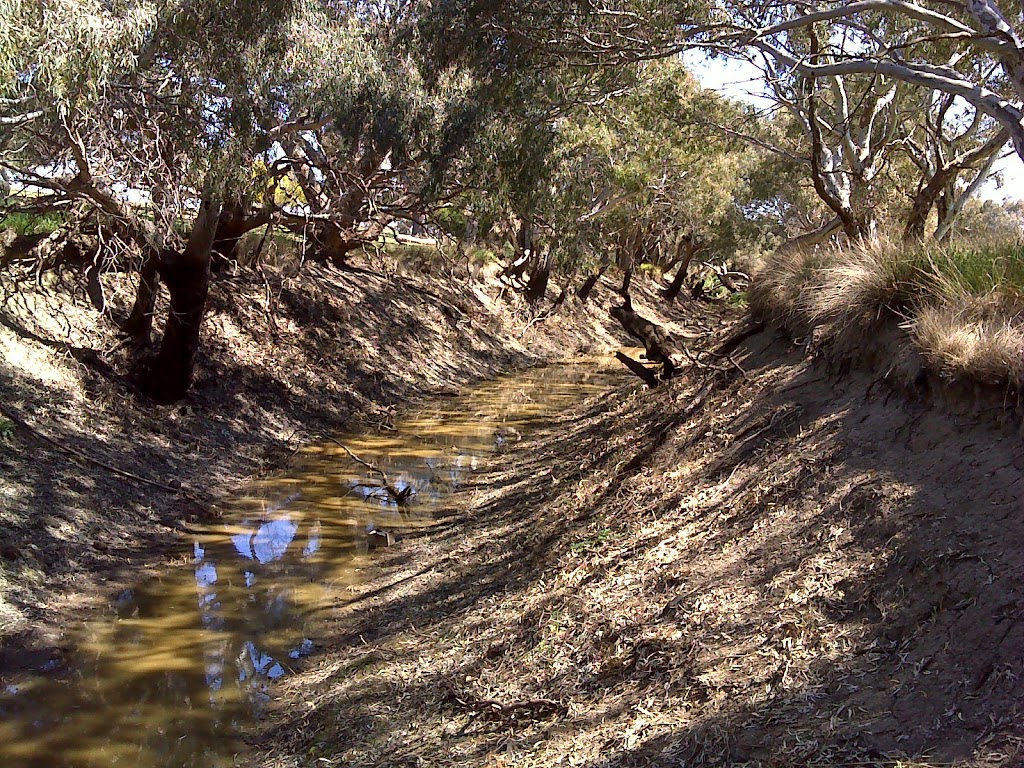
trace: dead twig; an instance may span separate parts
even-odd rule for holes
[[[395,487],[390,481],[387,474],[384,470],[372,463],[366,461],[358,456],[343,443],[331,436],[326,436],[330,441],[341,447],[352,460],[368,469],[368,470],[379,474],[381,478],[381,487],[391,496],[396,503],[401,504],[405,503],[413,493],[413,489],[411,486],[400,490]]]
[[[58,440],[50,437],[33,426],[7,406],[0,406],[0,413],[8,419],[38,439],[54,447],[83,461],[139,483],[183,496],[202,506],[202,502],[181,486],[174,486],[149,479],[120,468],[93,457],[76,448],[64,444]]]
[[[477,714],[484,719],[536,719],[566,714],[568,708],[562,703],[549,699],[541,698],[505,703],[492,699],[479,698],[458,689],[451,683],[446,681],[443,685],[449,699],[463,709]]]

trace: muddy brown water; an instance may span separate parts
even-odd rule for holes
[[[437,508],[487,453],[534,430],[586,398],[606,392],[626,379],[612,361],[601,359],[554,365],[500,378],[417,408],[391,430],[339,437],[339,441],[364,462],[383,468],[393,489],[410,495],[401,507],[381,486],[381,478],[333,442],[303,448],[289,471],[263,480],[222,504],[223,517],[217,525],[196,531],[179,561],[113,599],[108,612],[74,632],[75,650],[62,665],[9,682],[0,694],[0,766],[7,768],[193,767],[214,768],[233,765],[242,734],[268,701],[272,684],[318,648],[321,619],[336,605],[350,598],[375,541],[430,525]]]

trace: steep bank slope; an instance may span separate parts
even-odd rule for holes
[[[333,642],[325,657],[285,684],[283,698],[254,745],[264,766],[430,766],[868,765],[1023,765],[1024,595],[1024,453],[1018,431],[970,408],[961,415],[898,395],[867,373],[847,372],[840,379],[767,331],[752,338],[733,356],[746,371],[693,369],[687,378],[653,393],[628,389],[581,409],[499,457],[435,529],[381,556],[361,594],[340,598]]]
[[[587,306],[570,300],[556,316],[537,324],[517,302],[497,298],[500,288],[494,281],[467,283],[424,277],[389,277],[363,267],[343,271],[308,265],[299,280],[249,273],[215,278],[196,384],[186,401],[166,408],[133,398],[122,377],[127,355],[109,324],[100,321],[84,299],[72,300],[64,291],[34,291],[17,295],[0,314],[0,650],[0,669],[16,660],[1,656],[38,645],[44,660],[83,597],[109,597],[142,566],[160,565],[160,553],[173,551],[176,530],[216,513],[211,503],[248,477],[283,463],[295,448],[321,434],[373,423],[383,425],[412,399],[512,368],[588,349],[620,344],[619,335],[607,315],[608,286]],[[108,283],[115,309],[129,298],[127,286]]]

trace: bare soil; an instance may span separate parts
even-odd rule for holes
[[[556,766],[1024,765],[1024,453],[1018,424],[976,407],[951,408],[947,399],[896,392],[873,370],[816,361],[769,330],[746,341],[732,357],[740,365],[693,366],[673,384],[650,391],[631,386],[588,403],[494,458],[432,528],[380,553],[357,592],[339,596],[326,652],[278,689],[279,698],[240,764],[272,766]]]
[[[379,260],[343,270],[307,264],[300,277],[250,272],[215,276],[195,386],[187,399],[173,406],[159,406],[136,396],[126,376],[129,355],[111,322],[100,317],[84,298],[63,286],[23,289],[0,310],[0,672],[40,665],[62,650],[64,628],[175,553],[182,530],[217,515],[216,502],[247,479],[284,465],[298,447],[322,435],[376,425],[385,428],[398,410],[423,397],[510,369],[623,343],[608,315],[609,290],[585,306],[573,300],[544,322],[514,297],[501,296],[497,280],[485,278],[468,282],[432,274],[384,274]],[[115,275],[104,277],[114,315],[127,311],[132,285]]]

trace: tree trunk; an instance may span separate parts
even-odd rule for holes
[[[584,282],[577,293],[577,295],[581,302],[586,302],[597,283],[607,269],[607,265],[603,265],[597,272],[590,275]]]
[[[544,257],[540,257],[535,259],[536,266],[531,272],[528,282],[524,291],[524,295],[530,305],[535,306],[542,301],[546,293],[550,277],[551,267],[551,260],[550,255]]]
[[[308,234],[307,244],[305,257],[310,261],[327,262],[340,266],[344,264],[350,252],[365,244],[364,241],[348,237],[348,229],[341,224],[330,221],[314,225]]]
[[[610,315],[619,322],[629,335],[643,343],[645,347],[647,360],[662,364],[662,380],[669,380],[677,371],[676,364],[672,358],[680,355],[675,342],[664,329],[633,311],[631,304],[627,298],[623,306],[611,308]]]
[[[614,356],[633,373],[639,377],[647,386],[653,389],[661,383],[656,374],[642,363],[629,357],[621,351],[617,351]]]
[[[687,252],[683,258],[677,271],[669,287],[662,292],[662,297],[670,304],[676,300],[684,284],[688,269],[695,255],[701,248],[693,240],[688,240],[685,245]]]
[[[271,221],[271,210],[265,206],[254,214],[250,213],[247,205],[239,201],[235,201],[223,210],[218,218],[211,253],[211,272],[218,273],[231,262],[237,262],[240,254],[238,248],[242,237],[251,231],[267,224]]]
[[[160,403],[172,403],[183,398],[191,384],[200,341],[200,330],[208,295],[211,263],[211,248],[216,233],[219,205],[208,201],[203,201],[184,252],[165,251],[157,267],[170,295],[170,307],[159,352],[156,357],[145,360],[139,366],[139,387],[145,393]]]
[[[121,326],[121,330],[132,339],[137,349],[148,346],[151,340],[152,321],[155,304],[159,286],[159,276],[158,272],[159,254],[153,252],[145,260],[140,271],[140,277],[135,300],[132,310],[129,316]]]
[[[923,240],[928,216],[945,185],[945,176],[940,173],[932,177],[929,181],[916,195],[904,229],[903,237],[904,241]]]
[[[107,305],[105,295],[101,281],[100,282],[101,266],[100,262],[97,256],[87,267],[85,272],[86,282],[86,291],[90,301],[96,310],[102,314],[106,314],[107,310]]]
[[[626,268],[622,284],[618,291],[619,294],[625,299],[628,304],[629,300],[629,290],[633,274],[633,269],[631,266]]]
[[[237,261],[238,255],[238,246],[241,238],[247,230],[245,228],[246,216],[243,206],[240,202],[236,201],[223,209],[217,221],[216,230],[211,250],[211,272],[219,273],[232,262]]]
[[[937,231],[934,235],[935,239],[939,242],[947,243],[952,231],[951,226],[946,226],[946,222],[950,219],[950,211],[951,207],[949,190],[946,190],[938,197],[936,205],[938,221]]]

